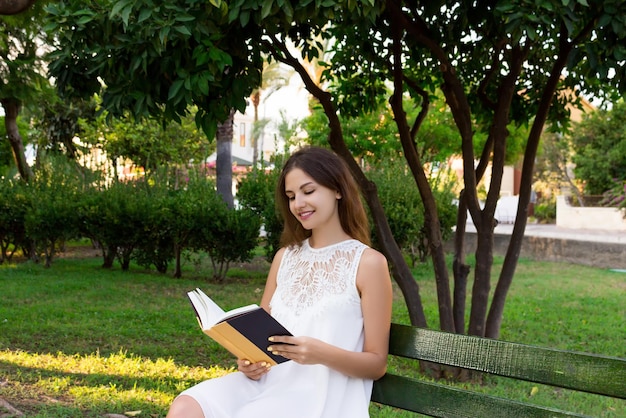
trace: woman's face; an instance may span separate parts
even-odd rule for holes
[[[285,175],[285,193],[289,201],[289,207],[290,211],[306,230],[311,230],[322,227],[330,223],[338,221],[337,202],[341,197],[338,191],[332,190],[317,183],[307,174],[302,170],[298,168],[294,168]]]

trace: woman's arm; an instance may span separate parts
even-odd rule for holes
[[[285,248],[282,248],[277,251],[272,261],[266,282],[264,292],[261,301],[260,306],[264,308],[266,311],[271,313],[270,302],[275,291],[277,286],[277,275],[283,256],[285,252]]]
[[[287,343],[293,345],[274,344],[270,348],[277,354],[302,364],[322,364],[347,375],[360,378],[377,379],[383,376],[387,366],[388,344],[391,318],[392,300],[392,292],[390,276],[386,258],[376,250],[366,249],[361,258],[356,280],[361,299],[361,304],[364,321],[364,333],[365,337],[363,351],[359,352],[348,351],[313,338],[307,337],[298,337],[278,336],[273,339],[273,343]]]

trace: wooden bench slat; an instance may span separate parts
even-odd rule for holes
[[[584,417],[586,416],[541,406],[533,405],[474,392],[434,383],[426,382],[387,373],[384,377],[374,383],[371,401],[435,417],[442,417],[451,418],[455,417],[472,418],[498,417],[517,418],[537,418]]]
[[[390,344],[390,354],[479,371],[533,382],[626,399],[626,360],[618,358],[538,347],[521,344],[418,328],[397,324],[392,324]]]

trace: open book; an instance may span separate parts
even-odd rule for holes
[[[208,296],[201,290],[197,288],[187,293],[195,311],[200,326],[204,333],[208,335],[238,358],[248,360],[254,363],[264,361],[272,365],[288,361],[284,357],[272,354],[266,348],[271,344],[268,340],[269,336],[293,335],[265,310],[255,304],[238,308],[225,312]]]

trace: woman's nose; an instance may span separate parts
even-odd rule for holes
[[[294,206],[297,208],[304,206],[304,196],[300,195],[301,194],[296,194],[294,197]]]

